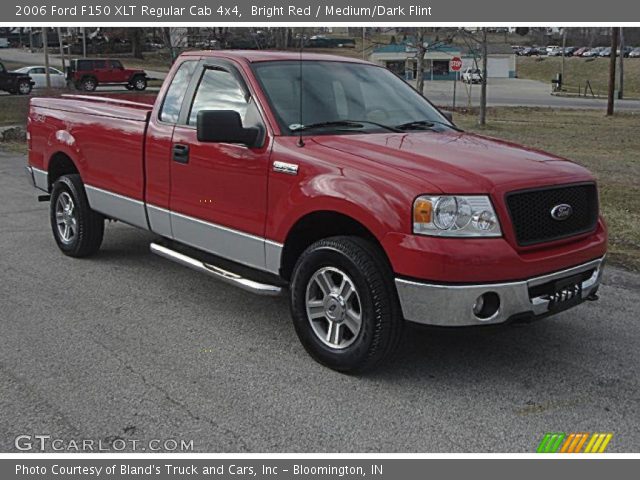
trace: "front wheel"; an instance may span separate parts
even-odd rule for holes
[[[358,373],[375,367],[394,351],[401,336],[403,321],[393,281],[393,275],[382,252],[373,244],[360,238],[340,236],[318,241],[309,247],[299,258],[292,276],[290,304],[295,329],[303,345],[310,355],[320,363],[335,370],[348,373]]]
[[[77,257],[85,257],[96,253],[101,246],[104,230],[104,217],[90,208],[82,181],[78,174],[61,176],[53,185],[50,207],[50,221],[55,241],[62,252],[68,256]]]
[[[82,80],[80,86],[81,84],[81,89],[88,92],[92,92],[96,90],[97,86],[97,81],[93,78],[88,77]]]

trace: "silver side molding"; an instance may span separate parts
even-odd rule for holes
[[[282,288],[274,285],[265,284],[241,277],[241,276],[223,269],[216,266],[205,263],[176,251],[155,243],[151,243],[150,248],[151,252],[182,265],[203,273],[207,274],[224,282],[250,292],[265,296],[279,296],[282,292]]]
[[[85,189],[90,207],[94,210],[103,214],[109,217],[143,229],[148,229],[147,219],[144,204],[142,201],[134,199],[90,185],[85,184]]]

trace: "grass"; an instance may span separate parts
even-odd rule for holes
[[[29,107],[29,96],[24,96],[4,95],[0,97],[0,126],[19,125],[25,126]]]
[[[487,135],[501,138],[538,148],[569,158],[586,167],[594,173],[598,180],[602,211],[609,228],[609,261],[631,270],[640,271],[640,136],[638,130],[640,115],[631,113],[617,114],[612,118],[606,117],[601,111],[589,110],[557,110],[546,108],[490,108],[488,115],[488,125],[482,128],[476,124],[477,114],[456,114],[456,122],[465,129]]]
[[[610,58],[599,58],[591,59],[576,57],[565,58],[564,90],[570,93],[578,93],[578,88],[584,89],[587,81],[589,81],[596,95],[606,95],[608,86],[609,64]],[[518,77],[522,78],[542,81],[548,84],[561,70],[561,57],[517,57],[517,67]],[[640,97],[640,58],[626,58],[624,62],[624,91],[625,97]]]

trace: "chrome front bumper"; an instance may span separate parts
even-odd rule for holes
[[[575,267],[522,281],[491,284],[447,285],[425,283],[397,278],[395,281],[403,313],[406,320],[428,325],[445,326],[466,326],[502,323],[516,316],[541,316],[557,311],[553,300],[548,292],[535,296],[535,290],[544,290],[544,286],[586,272],[592,271],[588,278],[582,280],[580,294],[572,301],[572,306],[585,300],[596,291],[601,281],[604,263],[603,257]],[[474,306],[478,297],[487,293],[495,293],[499,298],[499,306],[496,312],[487,318],[479,318],[474,312]],[[558,311],[562,310],[562,303],[556,300]]]

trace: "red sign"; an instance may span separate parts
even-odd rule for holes
[[[457,71],[461,70],[462,66],[462,61],[460,57],[454,57],[450,60],[449,64],[451,72],[452,71]]]

